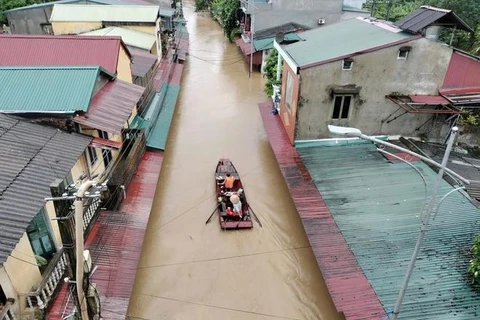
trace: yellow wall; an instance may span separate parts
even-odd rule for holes
[[[24,233],[21,239],[4,264],[4,270],[6,275],[9,279],[11,284],[16,292],[17,296],[13,297],[21,304],[14,303],[15,308],[24,308],[25,306],[25,299],[20,299],[19,294],[30,292],[33,286],[38,284],[42,279],[39,269],[36,263],[36,260],[27,235]],[[0,271],[0,281],[3,280],[2,276]],[[3,281],[2,286],[3,288]]]
[[[99,29],[103,26],[101,22],[52,22],[52,27],[54,35],[77,34],[94,30]]]
[[[47,202],[45,207],[49,220],[53,234],[55,245],[57,250],[61,248],[62,246],[62,241],[60,232],[57,220],[52,220],[56,217],[56,213],[53,201],[48,201],[50,202]]]
[[[100,148],[94,148],[95,151],[97,155],[97,159],[95,163],[92,165],[90,165],[90,160],[88,155],[87,154],[87,159],[90,173],[92,176],[96,174],[100,175],[105,171],[105,167],[104,162],[102,157],[102,153]],[[89,135],[93,137],[98,137],[98,133],[97,130],[93,130],[83,127],[81,129],[81,133],[83,133]],[[112,159],[115,160],[115,158]]]
[[[117,75],[118,79],[125,81],[129,83],[133,83],[131,67],[131,61],[129,56],[127,52],[123,46],[120,46],[119,59],[118,58],[117,71]]]

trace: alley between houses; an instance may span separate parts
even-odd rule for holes
[[[184,12],[190,36],[190,50],[183,74],[182,87],[167,144],[159,180],[128,311],[128,319],[336,319],[342,319],[335,310],[296,211],[266,136],[256,103],[265,100],[261,75],[255,72],[250,80],[247,67],[236,46],[228,42],[219,26],[205,13],[194,13],[194,1],[185,1]],[[250,204],[263,224],[263,229],[256,224],[252,230],[227,232],[221,230],[216,216],[208,225],[204,224],[216,204],[214,192],[214,170],[219,157],[230,157],[239,172]]]

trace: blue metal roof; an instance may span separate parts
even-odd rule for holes
[[[421,223],[421,213],[425,198],[425,189],[420,175],[405,163],[389,163],[370,143],[335,147],[306,147],[297,150],[351,249],[387,312],[393,309],[417,239]],[[480,215],[478,209],[460,192],[455,192],[445,199],[439,208],[437,217],[430,225],[424,241],[400,312],[402,320],[438,319],[443,320],[459,319],[466,320],[479,318],[480,308],[480,294],[470,288],[466,275],[469,260],[468,251],[473,239],[480,231]],[[422,162],[413,162],[426,178],[430,194],[436,174],[432,169]],[[453,188],[443,180],[436,202]]]

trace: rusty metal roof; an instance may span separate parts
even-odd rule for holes
[[[72,121],[86,126],[112,133],[120,134],[126,123],[136,106],[145,89],[143,87],[128,83],[117,79],[109,81],[93,98],[87,112],[76,116]]]
[[[33,124],[11,116],[0,114],[0,149],[2,150],[0,160],[0,267],[4,263],[26,230],[32,219],[45,205],[44,198],[50,196],[50,184],[57,179],[64,179],[89,144],[92,138],[74,133],[70,134],[51,127]]]
[[[429,26],[435,25],[450,26],[454,26],[459,29],[469,32],[473,32],[473,30],[459,17],[453,12],[449,10],[427,6],[421,6],[420,8],[409,15],[396,22],[395,25],[407,32],[416,33]]]
[[[120,46],[124,46],[128,53],[128,50],[122,41],[121,37],[91,36],[60,36],[38,35],[0,35],[0,66],[84,66],[97,65],[102,67],[108,71],[115,74],[117,72],[117,68]]]
[[[132,62],[131,67],[132,71],[132,75],[140,77],[144,77],[150,69],[154,67],[158,59],[156,55],[151,54],[144,50],[129,47],[130,52],[132,56]]]
[[[425,188],[421,176],[404,162],[389,163],[377,150],[374,145],[369,143],[336,147],[296,148],[302,159],[354,255],[386,310],[392,310],[411,257],[421,225],[421,213],[425,200]],[[480,295],[469,286],[466,272],[470,258],[467,252],[480,226],[480,216],[476,207],[460,192],[454,192],[441,203],[435,220],[431,221],[400,311],[400,318],[405,320],[432,319],[477,319],[480,311]],[[425,176],[427,183],[427,193],[429,196],[437,173],[420,160],[412,163]],[[442,181],[437,199],[437,206],[441,197],[454,189],[446,181]]]
[[[440,91],[442,94],[452,90],[453,89],[463,89],[472,92],[476,91],[480,92],[480,77],[478,76],[480,73],[480,58],[458,52],[454,52],[451,57],[450,61],[444,80],[442,88]]]

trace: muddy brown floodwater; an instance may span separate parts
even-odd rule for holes
[[[267,100],[262,90],[263,79],[257,72],[249,79],[247,66],[235,45],[228,42],[219,26],[205,13],[195,13],[193,0],[184,2],[184,11],[190,36],[190,51],[184,71],[181,92],[172,126],[135,282],[134,290],[128,309],[129,319],[190,319],[194,320],[239,319],[245,320],[256,319],[341,319],[336,312],[310,247],[303,228],[267,139],[256,103]],[[219,157],[230,157],[239,172],[250,204],[263,224],[263,229],[256,224],[253,229],[227,232],[221,230],[216,215],[207,226],[205,222],[215,207],[214,170]]]

